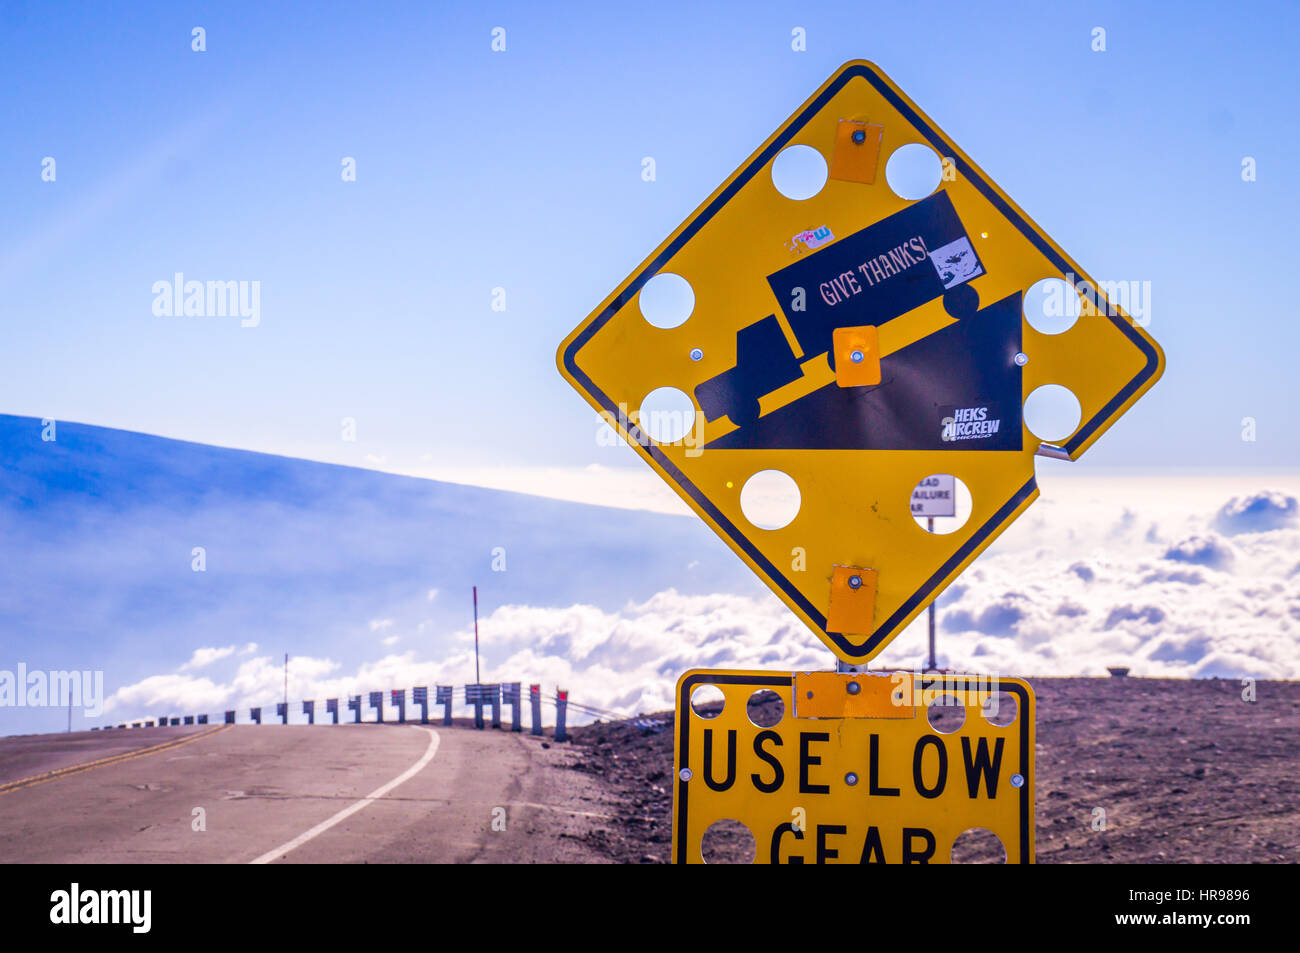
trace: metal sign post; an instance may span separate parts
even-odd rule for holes
[[[925,517],[927,521],[927,531],[933,536],[935,532],[935,516],[952,518],[956,516],[956,480],[951,474],[934,474],[921,480],[913,490],[911,508],[913,519]],[[932,599],[928,608],[929,655],[926,667],[927,671],[937,671],[935,603]]]
[[[474,621],[475,643],[475,659],[476,671],[475,684],[481,684],[481,678],[479,664],[479,638],[477,614],[477,587],[473,586],[473,607]]]
[[[931,601],[928,612],[929,658],[927,670],[932,671],[937,670],[936,651],[936,639],[935,635],[936,627],[935,615],[936,607],[935,601]],[[934,533],[934,517],[928,517],[928,531]]]

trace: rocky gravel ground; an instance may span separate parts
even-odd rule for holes
[[[1300,859],[1300,683],[1259,681],[1253,702],[1243,699],[1243,684],[1233,680],[1173,680],[1130,678],[1030,678],[1037,696],[1037,862],[1042,863],[1293,863]],[[673,712],[649,716],[664,723],[658,732],[627,722],[599,723],[574,730],[569,766],[599,781],[613,818],[587,832],[588,845],[617,863],[666,863],[671,847]],[[734,857],[746,848],[746,839],[737,836],[722,849]]]

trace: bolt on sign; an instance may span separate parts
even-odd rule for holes
[[[857,60],[842,67],[763,144],[562,343],[556,359],[565,378],[843,661],[857,665],[874,657],[1037,497],[1033,455],[1076,459],[1161,376],[1165,358],[1149,336],[876,66]],[[955,474],[971,490],[972,513],[956,532],[930,535],[910,517],[914,487],[931,474]],[[1072,391],[1082,410],[1077,427],[1050,443],[1035,436],[1024,422],[1024,402],[1049,383]],[[1072,284],[1082,316],[1061,333],[1040,333],[1025,319],[1025,292],[1046,277]],[[904,198],[890,186],[892,161],[928,147],[939,182],[924,198]],[[825,175],[812,197],[788,198],[773,179],[773,166],[794,153],[816,157]],[[748,486],[776,470],[793,481],[780,519],[756,516]],[[651,426],[652,395],[667,388],[692,410],[679,434]],[[689,287],[674,313],[656,310],[657,284]],[[841,583],[852,576],[873,581],[847,592]]]
[[[714,824],[742,821],[753,838],[754,863],[944,863],[972,858],[962,853],[983,848],[980,858],[1032,864],[1034,857],[1034,696],[1028,684],[1018,679],[906,673],[773,672],[692,670],[683,675],[677,685],[673,857],[676,863],[705,863]],[[723,693],[722,706],[692,706],[693,692],[709,684]]]

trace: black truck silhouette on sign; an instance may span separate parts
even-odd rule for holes
[[[967,282],[985,272],[946,191],[940,191],[876,223],[831,244],[768,277],[768,281],[803,354],[795,356],[774,313],[737,331],[737,365],[698,385],[693,393],[708,422],[727,416],[741,429],[755,424],[760,414],[759,398],[801,377],[801,363],[826,352],[834,370],[832,340],[836,328],[883,324],[941,296],[947,313],[958,319],[970,318],[979,308],[979,294]]]

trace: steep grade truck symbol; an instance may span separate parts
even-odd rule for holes
[[[834,371],[832,340],[836,328],[879,326],[941,296],[946,311],[956,319],[968,319],[979,310],[979,295],[968,282],[985,272],[946,191],[939,191],[879,222],[846,237],[773,274],[767,279],[802,353],[793,353],[775,313],[741,329],[736,334],[737,365],[695,387],[696,399],[708,422],[727,415],[740,429],[752,426],[760,416],[759,399],[802,376],[801,363],[825,353]]]

